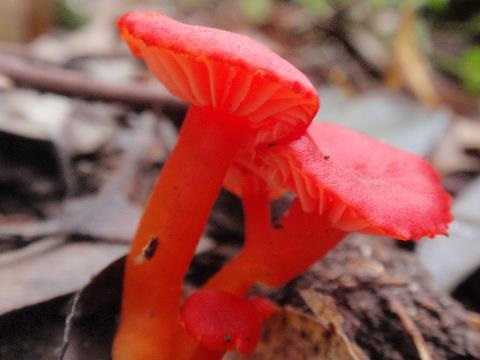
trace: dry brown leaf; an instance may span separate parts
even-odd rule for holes
[[[0,1],[0,40],[7,41],[25,42],[42,33],[53,25],[54,17],[54,8],[55,2],[52,0],[17,0],[15,1]]]
[[[346,343],[344,338],[338,333],[334,327],[330,326],[325,327],[317,318],[303,314],[290,308],[286,308],[281,310],[264,323],[263,337],[254,354],[244,357],[236,353],[230,353],[225,356],[224,360],[238,360],[242,359],[257,360],[287,360],[294,359],[299,360],[303,359],[314,360],[358,360],[363,358],[359,357],[354,354]]]
[[[393,44],[393,68],[391,72],[387,77],[387,83],[393,86],[403,85],[409,88],[424,104],[434,107],[441,104],[441,99],[433,84],[432,73],[432,69],[427,58],[418,45],[415,33],[415,28],[417,21],[415,11],[411,1],[405,1],[403,7],[399,26],[396,33]]]

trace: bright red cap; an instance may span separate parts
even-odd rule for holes
[[[270,174],[269,183],[277,186],[285,185],[297,193],[305,211],[317,211],[321,214],[326,212],[332,224],[345,231],[359,231],[390,236],[402,239],[418,239],[424,236],[433,236],[447,233],[448,224],[452,219],[450,212],[450,204],[451,198],[441,185],[439,175],[424,159],[343,127],[323,122],[316,122],[309,127],[308,134],[286,146],[268,149],[260,156],[268,169],[262,169],[259,173]]]
[[[306,129],[318,109],[319,103],[317,93],[305,75],[285,60],[257,42],[242,35],[207,27],[189,25],[178,22],[158,13],[148,12],[130,12],[120,18],[118,24],[122,36],[136,56],[143,57],[150,69],[157,77],[173,94],[194,105],[207,106],[247,119],[253,128],[258,129],[257,143],[267,143],[293,135],[299,135]]]
[[[248,354],[252,352],[259,340],[261,331],[261,321],[272,315],[275,310],[275,306],[267,300],[258,298],[246,299],[226,292],[211,290],[200,290],[188,297],[183,306],[181,318],[188,334],[195,338],[201,346],[214,351],[224,351],[236,349],[243,354]]]

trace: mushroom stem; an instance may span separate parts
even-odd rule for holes
[[[245,178],[245,184],[242,199],[244,210],[245,225],[246,231],[245,246],[252,241],[265,241],[268,237],[268,231],[270,227],[270,218],[269,195],[265,183],[255,176],[247,176]],[[257,264],[252,264],[247,252],[242,250],[240,254],[232,260],[204,285],[203,290],[218,290],[223,291],[243,297],[248,292],[259,277],[266,270]],[[175,345],[174,352],[178,360],[199,360],[206,359],[213,360],[214,358],[210,351],[200,346],[182,328],[178,330],[175,336]]]
[[[315,212],[304,212],[298,197],[281,221],[279,227],[273,229],[270,238],[272,246],[261,245],[255,249],[253,261],[263,261],[270,271],[263,273],[259,281],[269,286],[278,287],[290,281],[305,271],[316,261],[322,258],[346,236],[347,232],[334,227],[326,214],[319,215]]]
[[[245,295],[262,274],[269,269],[264,267],[262,262],[252,262],[251,255],[251,251],[261,243],[266,247],[270,241],[272,228],[271,224],[269,192],[265,183],[257,177],[246,175],[242,193],[242,203],[244,211],[245,233],[244,247],[238,255],[228,263],[205,284],[204,288],[224,291],[241,296]]]
[[[245,142],[248,132],[244,122],[237,117],[206,107],[191,106],[186,117],[180,133],[177,145],[165,165],[155,185],[142,217],[126,261],[121,319],[113,350],[114,360],[125,359],[171,359],[172,338],[179,326],[178,322],[181,292],[184,277],[189,265],[213,204],[219,192],[226,172],[240,145]]]
[[[258,223],[251,227],[252,233],[247,230],[246,235],[249,239],[245,241],[246,245],[235,258],[228,263],[206,283],[205,288],[226,291],[239,295],[245,295],[255,282],[260,282],[270,286],[278,287],[291,280],[300,274],[334,247],[345,237],[346,232],[333,228],[325,215],[320,216],[314,213],[305,213],[301,207],[300,202],[296,200],[287,214],[282,220],[279,228],[274,228],[269,222],[263,230]],[[244,195],[244,205],[246,210],[253,205],[253,200]],[[258,218],[246,216],[246,227],[249,228],[249,219],[256,222]]]
[[[245,176],[245,185],[243,186],[242,199],[245,227],[245,242],[244,247],[247,248],[253,245],[252,242],[260,241],[263,242],[267,241],[268,234],[272,227],[271,222],[270,197],[267,184],[256,175],[249,174]]]
[[[247,249],[243,249],[238,255],[229,262],[220,270],[205,284],[204,289],[212,289],[225,291],[236,295],[243,296],[248,292],[261,275],[266,269],[259,264],[252,262],[252,260]]]

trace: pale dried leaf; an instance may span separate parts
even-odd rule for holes
[[[46,239],[19,250],[8,252],[0,256],[0,314],[41,302],[76,291],[86,285],[90,279],[94,275],[115,259],[126,253],[128,249],[126,245],[85,242],[66,242],[62,239]]]
[[[395,146],[422,156],[428,155],[440,137],[446,130],[451,118],[451,112],[445,109],[432,110],[404,96],[388,91],[384,88],[362,94],[358,96],[349,97],[337,88],[329,87],[319,88],[322,103],[319,113],[315,119],[319,121],[323,120],[340,124],[374,137]]]
[[[23,42],[30,40],[53,25],[54,19],[54,14],[55,0],[17,0],[15,1],[0,1],[0,41]]]
[[[474,172],[480,171],[480,160],[466,154],[462,140],[457,136],[456,131],[450,128],[439,140],[438,145],[433,152],[431,159],[437,169],[442,173],[465,172],[465,171]],[[455,128],[455,123],[453,123],[451,127]]]
[[[425,266],[432,276],[435,283],[441,290],[451,291],[463,280],[475,271],[478,267],[480,263],[480,249],[479,245],[480,223],[480,178],[463,190],[455,200],[453,206],[453,214],[457,220],[450,225],[448,237],[444,236],[438,236],[433,242],[429,239],[422,240],[417,247],[418,255]]]
[[[453,290],[460,282],[477,269],[480,262],[480,250],[479,241],[480,227],[474,226],[458,219],[449,226],[449,236],[439,236],[434,239],[425,239],[420,242],[417,247],[417,252],[420,259],[432,277],[434,283],[438,289],[447,292]]]
[[[477,332],[480,332],[480,314],[472,312],[467,312],[467,321],[471,329],[472,329]]]
[[[441,104],[441,99],[434,87],[431,74],[432,70],[427,58],[418,45],[415,29],[417,22],[415,11],[411,1],[404,1],[401,19],[394,41],[393,46],[394,68],[391,73],[395,76],[400,76],[399,81],[404,84],[425,104],[431,106],[437,106]]]
[[[288,360],[292,359],[319,360],[356,360],[361,359],[351,353],[345,342],[334,329],[324,326],[317,318],[305,315],[292,309],[287,308],[279,311],[264,323],[262,339],[255,352],[251,356],[244,357],[236,353],[228,353],[223,360],[238,360],[242,359],[257,360]]]
[[[456,219],[462,220],[476,226],[480,227],[480,177],[466,187],[456,198],[454,202],[453,208],[453,212]]]
[[[480,121],[458,116],[455,121],[453,131],[454,129],[455,134],[462,144],[464,148],[480,150]]]
[[[16,89],[7,92],[0,97],[0,129],[6,132],[33,139],[50,141],[70,155],[93,153],[106,143],[113,137],[116,126],[115,119],[120,113],[119,107],[98,102],[94,103],[75,100],[64,96],[52,94],[41,94],[33,90]]]

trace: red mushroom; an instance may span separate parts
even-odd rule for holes
[[[387,235],[402,239],[414,239],[446,232],[447,226],[451,219],[449,208],[450,197],[441,187],[438,176],[428,163],[414,155],[393,148],[368,137],[344,128],[326,123],[311,124],[307,135],[287,145],[262,151],[255,161],[245,160],[242,165],[235,165],[235,171],[230,171],[229,185],[241,194],[245,213],[246,235],[244,249],[205,285],[204,289],[216,289],[241,296],[245,295],[256,281],[272,286],[280,286],[297,276],[341,241],[349,230]],[[272,192],[279,192],[284,187],[300,194],[279,224],[271,225],[269,204]],[[350,152],[345,152],[343,144],[348,144]],[[395,193],[399,192],[404,195],[399,199]],[[415,214],[415,218],[408,218],[409,213]],[[398,201],[392,206],[392,200]]]
[[[263,186],[254,187],[244,181],[242,194],[246,220],[246,238],[244,250],[207,283],[206,289],[218,289],[244,295],[256,280],[272,286],[279,286],[297,276],[339,242],[348,231],[358,231],[366,233],[386,235],[400,239],[414,239],[446,233],[448,224],[452,219],[450,212],[450,197],[441,186],[438,173],[423,159],[342,127],[326,123],[313,123],[308,130],[308,134],[287,145],[266,149],[259,154],[255,162],[246,159],[243,165],[263,178]],[[298,196],[292,207],[277,227],[271,225],[269,211],[269,188],[285,187],[296,192]]]
[[[332,224],[341,229],[349,231],[353,230],[389,236],[404,240],[411,239],[417,240],[425,236],[433,237],[439,234],[446,234],[449,223],[452,219],[450,208],[451,197],[443,188],[438,174],[427,161],[413,154],[398,149],[367,136],[343,127],[325,122],[318,122],[309,127],[307,134],[287,146],[287,151],[268,149],[262,157],[266,163],[283,168],[291,173],[279,181],[285,183],[296,192],[306,211],[326,212]]]
[[[263,298],[254,298],[247,299],[224,291],[200,290],[188,297],[183,306],[181,318],[188,334],[196,339],[200,346],[223,355],[226,351],[235,349],[242,354],[248,354],[253,351],[260,337],[261,331],[261,321],[271,315],[275,310],[275,306]]]
[[[304,132],[318,108],[318,98],[314,89],[304,75],[284,60],[261,45],[243,36],[215,29],[182,24],[157,13],[132,12],[125,15],[118,22],[122,37],[135,55],[144,59],[147,65],[172,93],[191,104],[179,135],[177,145],[164,167],[147,204],[127,258],[120,325],[115,338],[113,353],[114,359],[172,359],[171,351],[174,335],[179,327],[178,323],[181,289],[184,277],[212,205],[219,191],[228,168],[240,148],[256,149],[276,141],[285,141]]]

